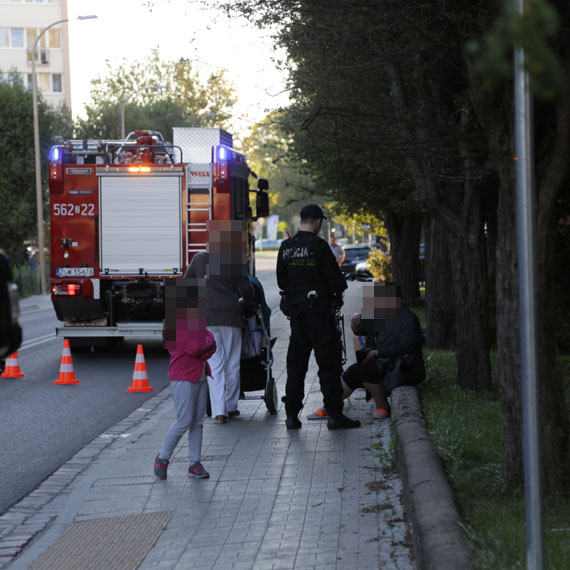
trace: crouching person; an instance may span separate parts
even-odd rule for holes
[[[424,338],[417,315],[402,300],[399,285],[388,282],[374,282],[363,287],[363,300],[361,313],[354,314],[351,319],[351,328],[354,334],[364,339],[364,347],[356,352],[357,362],[348,368],[342,375],[343,397],[347,398],[356,388],[364,388],[373,397],[376,407],[373,419],[384,419],[390,416],[388,397],[393,389],[401,385],[414,385],[425,379],[425,370],[422,352]],[[307,417],[311,419],[319,419],[327,415],[323,410],[318,410]]]
[[[154,474],[161,479],[167,479],[167,468],[176,446],[183,435],[188,431],[189,465],[188,475],[195,478],[208,478],[209,474],[201,464],[202,431],[206,413],[208,390],[207,378],[211,372],[207,361],[217,349],[213,335],[206,328],[206,293],[205,280],[198,278],[180,278],[167,281],[165,289],[165,325],[164,330],[165,348],[170,352],[170,361],[168,371],[176,413],[176,419],[169,429],[159,454],[155,460]]]

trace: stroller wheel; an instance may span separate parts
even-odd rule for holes
[[[279,401],[278,396],[277,389],[274,378],[270,376],[267,382],[265,390],[264,400],[268,409],[269,413],[273,415],[277,413],[278,403]]]

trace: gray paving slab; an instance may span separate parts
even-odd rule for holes
[[[57,478],[68,477],[58,488],[49,478],[39,500],[42,506],[28,506],[42,520],[25,515],[26,504],[20,504],[0,518],[0,568],[13,555],[20,554],[8,567],[14,570],[28,568],[76,522],[156,512],[173,511],[170,521],[139,566],[140,570],[190,568],[280,569],[357,568],[410,569],[416,566],[402,499],[402,481],[393,464],[391,423],[370,420],[374,405],[365,401],[363,393],[353,395],[346,413],[363,421],[361,429],[330,432],[323,421],[307,421],[304,416],[323,404],[313,358],[307,375],[305,408],[302,412],[303,429],[296,431],[286,431],[282,406],[276,416],[269,415],[262,400],[240,401],[241,417],[221,426],[207,419],[203,439],[203,461],[211,479],[195,480],[187,477],[188,456],[185,438],[181,441],[170,464],[167,481],[156,480],[152,473],[154,458],[175,415],[168,390],[145,403],[145,411],[117,426],[58,471]],[[281,395],[284,389],[288,323],[280,313],[272,318],[272,334],[278,337],[274,350],[274,372]],[[358,308],[360,284],[352,283],[344,310],[347,317]]]

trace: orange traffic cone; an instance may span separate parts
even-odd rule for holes
[[[63,351],[60,366],[59,377],[54,382],[54,384],[63,385],[77,384],[80,382],[75,377],[73,367],[69,339],[64,339]]]
[[[6,358],[6,364],[5,369],[0,378],[19,378],[24,377],[24,374],[21,372],[18,361],[18,356],[17,351]]]
[[[149,379],[148,378],[145,360],[142,345],[138,344],[136,357],[131,386],[126,390],[130,392],[148,392],[155,390],[148,383]]]

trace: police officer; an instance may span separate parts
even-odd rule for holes
[[[347,285],[328,243],[318,236],[324,216],[320,206],[311,204],[303,207],[300,214],[300,231],[293,237],[282,242],[278,255],[277,266],[277,281],[283,297],[281,307],[284,313],[290,317],[291,334],[287,357],[287,373],[286,394],[283,399],[287,415],[286,424],[287,429],[298,429],[302,425],[297,415],[303,406],[304,382],[311,350],[314,350],[319,370],[319,379],[325,407],[329,415],[328,429],[343,429],[360,427],[360,422],[352,420],[342,414],[343,403],[340,376],[342,371],[340,339],[335,324],[335,310],[342,305],[342,294]]]

